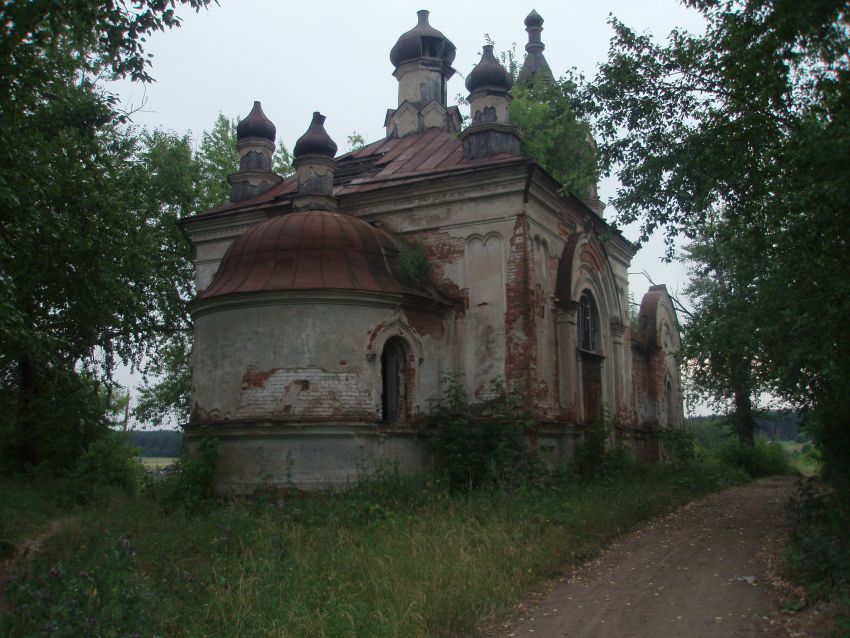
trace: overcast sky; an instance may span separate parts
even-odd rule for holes
[[[309,123],[315,109],[327,116],[326,128],[343,153],[347,148],[346,136],[357,131],[369,142],[384,137],[383,121],[387,108],[397,107],[397,84],[388,54],[399,35],[415,26],[417,9],[429,9],[431,25],[440,30],[458,47],[454,66],[458,72],[449,83],[450,104],[463,89],[464,77],[477,62],[487,33],[499,52],[515,45],[521,58],[527,38],[522,20],[534,8],[544,17],[545,55],[556,77],[574,66],[587,77],[594,76],[598,65],[606,59],[612,31],[607,21],[611,14],[636,30],[663,39],[676,27],[699,32],[703,24],[697,13],[681,6],[676,0],[610,0],[605,3],[540,0],[525,4],[514,1],[444,0],[346,1],[220,0],[220,5],[197,13],[182,9],[183,27],[150,37],[146,48],[153,56],[154,84],[145,86],[123,81],[115,89],[127,107],[144,107],[132,117],[139,126],[160,127],[180,133],[192,131],[196,139],[211,126],[220,112],[230,117],[245,116],[255,100],[260,100],[268,117],[276,124],[278,136],[290,150]],[[635,258],[632,271],[648,270],[657,283],[666,283],[673,294],[686,284],[681,264],[662,264],[663,240],[657,236]],[[642,276],[631,276],[631,289],[638,303],[649,284]],[[603,182],[599,191],[603,201],[614,195],[617,183],[611,178]],[[635,229],[625,229],[627,238],[636,239]]]

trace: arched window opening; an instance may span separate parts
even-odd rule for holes
[[[399,337],[391,337],[384,346],[381,359],[382,399],[382,420],[392,423],[404,419],[407,412],[406,406],[408,376],[406,351],[410,350],[404,340]]]
[[[598,351],[598,316],[595,303],[591,294],[587,289],[580,296],[578,330],[579,328],[579,340],[580,348],[585,351],[594,353]]]
[[[673,427],[675,414],[675,405],[673,388],[671,380],[667,379],[665,391],[667,412],[667,423],[669,427]]]

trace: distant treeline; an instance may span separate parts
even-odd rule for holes
[[[141,449],[141,456],[146,457],[177,457],[182,453],[183,439],[182,431],[172,430],[158,430],[156,431],[131,431],[127,432],[127,440],[130,445],[137,447]]]
[[[793,411],[768,411],[756,418],[757,433],[762,434],[771,440],[795,440],[799,432],[801,418],[799,414]],[[690,421],[708,424],[715,423],[719,425],[725,421],[724,417],[714,415],[708,416],[690,417]]]

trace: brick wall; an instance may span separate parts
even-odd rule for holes
[[[333,418],[375,418],[371,388],[365,386],[357,371],[331,372],[316,368],[278,369],[261,372],[249,367],[243,378],[239,406],[233,418],[242,419],[256,417],[296,417],[308,419]]]

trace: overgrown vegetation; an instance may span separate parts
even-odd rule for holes
[[[0,502],[0,535],[8,557],[25,538],[41,537],[42,553],[17,559],[6,594],[10,612],[0,622],[0,632],[11,637],[96,635],[251,636],[282,634],[289,636],[439,636],[468,634],[509,615],[514,604],[545,579],[559,575],[565,567],[586,560],[617,535],[643,521],[705,493],[748,480],[746,465],[717,452],[738,439],[715,433],[716,447],[705,449],[688,433],[671,434],[664,442],[667,464],[638,466],[624,449],[610,446],[610,426],[602,423],[588,430],[571,466],[547,470],[528,449],[529,422],[519,393],[494,384],[481,408],[470,407],[458,379],[450,378],[425,430],[438,465],[424,477],[402,477],[393,466],[376,467],[345,492],[301,496],[262,491],[252,499],[215,500],[212,490],[217,454],[215,439],[202,436],[195,457],[181,459],[174,477],[137,483],[138,465],[121,434],[101,440],[77,464],[74,476],[87,479],[81,500],[79,482],[59,482],[48,474],[0,484],[6,498]]]
[[[828,604],[831,628],[835,636],[844,636],[850,632],[850,531],[850,495],[825,488],[813,481],[805,484],[789,508],[794,527],[786,553],[786,560],[791,578],[805,586],[807,599],[797,603],[795,607],[802,607],[808,604]]]
[[[781,442],[771,442],[763,437],[756,437],[752,445],[745,441],[741,441],[734,423],[727,419],[688,420],[685,431],[682,435],[693,442],[695,456],[714,460],[743,471],[753,478],[782,474],[791,474],[797,470],[787,449]]]
[[[452,491],[466,491],[485,486],[490,487],[512,488],[521,483],[530,481],[540,470],[539,461],[531,454],[523,435],[535,425],[526,410],[523,394],[519,387],[510,391],[500,382],[493,383],[486,394],[492,398],[480,403],[471,404],[464,386],[457,376],[445,376],[442,381],[443,389],[441,397],[434,403],[422,429],[426,446],[435,459],[437,470],[444,478]]]
[[[446,475],[403,478],[390,466],[362,479],[347,493],[220,502],[189,509],[167,498],[170,488],[151,484],[144,496],[108,487],[99,488],[91,501],[71,506],[56,482],[4,483],[0,510],[0,535],[16,543],[57,520],[51,534],[42,540],[43,553],[17,563],[17,572],[7,591],[11,611],[0,623],[0,630],[10,637],[87,635],[252,636],[283,634],[290,636],[461,636],[510,613],[511,607],[544,579],[560,574],[564,567],[590,558],[608,541],[638,523],[706,492],[741,481],[742,473],[718,465],[686,467],[631,467],[627,474],[580,481],[565,476],[549,481],[544,489],[523,482],[510,489],[453,490]],[[50,508],[35,507],[27,527],[10,527],[21,509],[45,500]]]
[[[701,395],[734,403],[739,435],[750,441],[756,397],[765,390],[805,413],[806,428],[821,452],[825,477],[839,490],[850,491],[850,336],[843,322],[850,311],[850,269],[845,238],[850,192],[845,176],[850,168],[850,1],[841,0],[801,3],[790,0],[696,0],[687,3],[705,18],[706,30],[697,34],[676,30],[661,42],[612,18],[613,36],[608,58],[587,93],[597,110],[601,165],[616,172],[622,185],[612,203],[620,222],[641,222],[643,239],[663,228],[672,251],[676,237],[694,242],[691,255],[696,276],[692,289],[693,315],[685,329],[685,356]]]
[[[399,247],[398,258],[399,275],[402,282],[410,286],[419,287],[424,287],[428,285],[430,276],[431,266],[424,248],[422,244],[418,243],[401,242]]]

